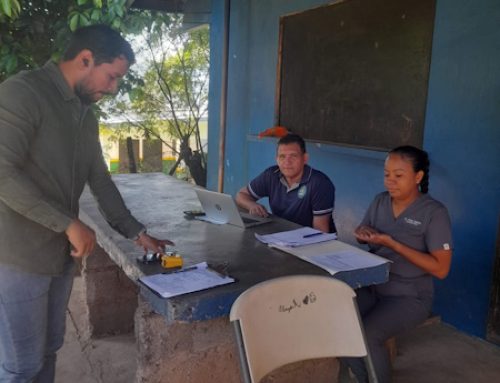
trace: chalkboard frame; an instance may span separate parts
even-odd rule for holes
[[[435,0],[346,0],[281,17],[277,75],[275,122],[302,136],[309,141],[322,142],[351,147],[387,151],[396,146],[408,144],[422,148],[435,12]]]

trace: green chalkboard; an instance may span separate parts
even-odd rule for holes
[[[435,9],[435,0],[346,0],[329,5],[282,17],[281,22],[277,99],[277,123],[310,140],[383,150],[404,144],[422,146]]]

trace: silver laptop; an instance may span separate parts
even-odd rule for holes
[[[231,224],[243,228],[251,227],[273,221],[271,218],[267,218],[255,216],[245,213],[239,211],[235,202],[231,195],[210,191],[205,189],[195,188],[195,191],[206,215],[204,216],[195,217],[198,219],[219,224]]]

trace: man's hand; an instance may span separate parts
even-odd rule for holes
[[[268,217],[269,213],[263,205],[257,203],[255,199],[251,196],[246,187],[242,187],[236,196],[236,202],[238,206],[242,208],[247,209],[250,214],[252,215],[264,217]]]
[[[158,252],[164,252],[167,245],[172,246],[175,244],[169,240],[163,240],[157,239],[143,232],[135,242],[138,245],[144,248],[145,252],[149,250],[155,253]]]
[[[78,219],[74,219],[67,228],[65,232],[72,246],[71,255],[76,258],[80,258],[90,254],[94,248],[96,243],[96,237],[94,231],[87,226]]]
[[[268,217],[269,215],[269,213],[263,205],[256,203],[254,203],[249,209],[249,213],[252,215],[263,217]]]

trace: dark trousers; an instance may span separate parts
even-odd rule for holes
[[[432,304],[432,297],[386,296],[377,295],[373,288],[363,288],[357,290],[357,301],[363,323],[368,346],[379,383],[391,383],[391,368],[389,354],[385,344],[388,339],[415,327],[427,319],[430,313]],[[363,358],[342,358],[342,362],[348,365],[360,383],[368,382],[368,377]]]

